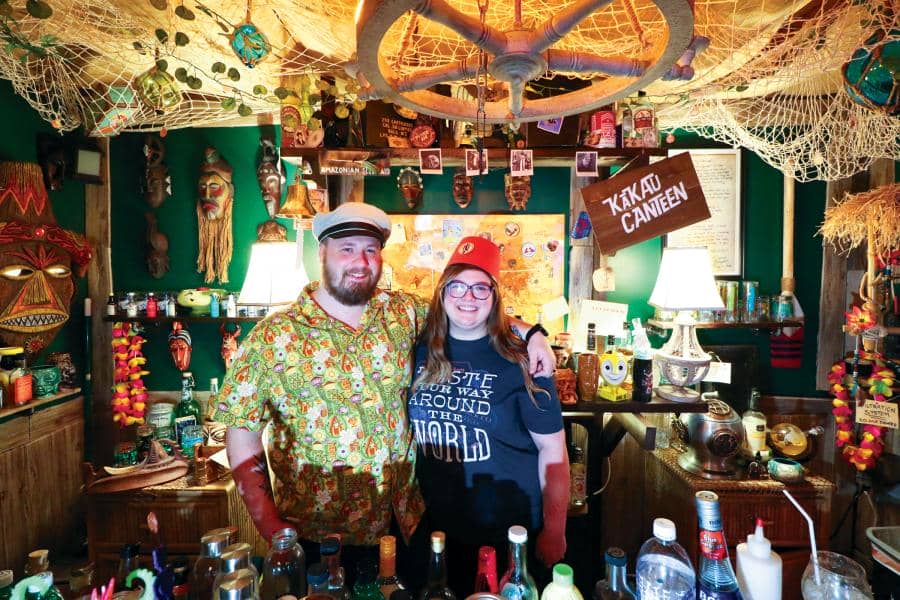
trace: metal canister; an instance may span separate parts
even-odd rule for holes
[[[744,311],[743,309],[742,320],[746,322],[751,322],[757,320],[758,316],[758,287],[759,285],[757,281],[742,281],[742,296]]]

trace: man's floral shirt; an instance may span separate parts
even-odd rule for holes
[[[367,306],[357,329],[329,316],[311,296],[318,283],[309,284],[294,304],[260,322],[241,344],[216,400],[210,403],[209,418],[230,426],[257,432],[272,423],[267,445],[268,461],[276,477],[275,492],[281,516],[296,523],[300,537],[320,542],[328,533],[341,532],[345,544],[375,545],[381,535],[387,534],[393,512],[404,536],[409,539],[425,508],[414,474],[415,444],[407,421],[406,405],[412,370],[412,351],[428,307],[422,300],[404,293],[378,290]]]

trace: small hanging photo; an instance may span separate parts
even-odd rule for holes
[[[515,177],[520,176],[529,176],[533,175],[533,151],[529,149],[527,150],[514,149],[510,151],[510,167],[511,175]]]
[[[576,168],[576,176],[581,177],[597,177],[597,161],[598,153],[594,151],[578,151],[575,158]]]
[[[419,149],[419,160],[421,173],[426,174],[443,174],[441,149]]]
[[[486,149],[482,149],[481,160],[479,160],[478,150],[474,149],[466,149],[465,152],[465,174],[470,177],[482,174],[487,174],[488,170],[488,155]]]

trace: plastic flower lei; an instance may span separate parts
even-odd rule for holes
[[[113,339],[112,343],[114,364],[112,404],[113,420],[122,427],[134,424],[143,424],[148,394],[142,378],[150,373],[144,367],[147,361],[142,352],[142,346],[145,340],[134,323],[118,322],[113,325]]]
[[[832,403],[836,426],[835,445],[842,449],[842,454],[846,460],[860,471],[864,471],[874,466],[884,449],[883,428],[871,425],[863,425],[858,440],[854,422],[854,413],[851,403],[853,397],[861,398],[865,396],[860,384],[853,382],[849,386],[845,385],[845,378],[847,374],[845,362],[841,360],[833,365],[828,377],[831,386],[830,390],[834,398]],[[885,402],[892,396],[893,372],[886,366],[880,355],[872,354],[873,371],[867,381],[868,387],[868,401]]]

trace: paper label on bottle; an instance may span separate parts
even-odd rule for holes
[[[703,379],[703,381],[712,382],[717,382],[727,384],[731,384],[731,363],[711,361],[708,373]]]
[[[885,401],[881,402],[873,400],[869,400],[862,404],[857,404],[856,419],[857,423],[865,424],[892,429],[898,429],[898,406],[895,402]]]
[[[699,542],[701,552],[708,560],[722,560],[726,558],[727,549],[725,542],[724,533],[721,531],[700,530]]]

